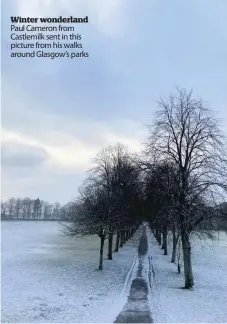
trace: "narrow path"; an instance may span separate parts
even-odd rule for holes
[[[128,299],[125,305],[120,313],[117,317],[114,323],[152,323],[151,313],[148,302],[148,291],[149,293],[147,282],[143,278],[144,259],[146,258],[148,249],[148,244],[146,230],[146,226],[144,226],[143,229],[138,248],[138,265],[136,277],[132,282]]]

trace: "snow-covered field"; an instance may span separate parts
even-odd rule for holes
[[[194,323],[192,322],[203,323],[212,322],[214,323],[227,322],[227,235],[221,232],[218,238],[213,242],[207,239],[200,240],[198,237],[194,237],[192,246],[193,262],[195,285],[194,291],[189,291],[180,288],[184,286],[183,267],[182,268],[182,274],[178,274],[175,264],[170,263],[170,255],[165,257],[153,236],[150,236],[149,242],[150,252],[152,256],[155,273],[155,278],[150,298],[151,309],[155,322],[169,322]],[[168,251],[171,253],[171,249]]]
[[[127,242],[123,249],[118,253],[113,254],[114,261],[104,260],[104,271],[97,271],[99,254],[99,237],[92,237],[72,239],[61,235],[59,224],[54,222],[22,222],[2,222],[2,322],[28,322],[51,323],[68,322],[113,322],[119,310],[120,295],[124,286],[129,271],[137,251],[140,232],[136,233],[132,239]],[[106,251],[104,255],[106,260]]]
[[[131,269],[134,263],[141,231],[139,230],[120,252],[113,254],[114,261],[104,260],[104,271],[97,271],[99,252],[99,238],[91,237],[73,239],[63,236],[60,231],[60,224],[53,222],[2,222],[2,322],[28,323],[113,322],[124,305],[126,298],[122,291],[128,292],[125,282],[130,283],[129,272],[135,275],[137,269]],[[193,265],[195,281],[195,290],[191,291],[181,289],[184,283],[183,272],[179,276],[175,265],[170,262],[171,249],[169,249],[169,256],[165,256],[148,229],[149,253],[152,257],[155,277],[149,298],[153,320],[160,323],[172,322],[183,323],[227,322],[227,235],[223,233],[213,242],[207,239],[201,241],[197,238],[193,238]]]

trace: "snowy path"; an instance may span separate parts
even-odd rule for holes
[[[149,292],[146,276],[145,261],[146,263],[148,248],[148,244],[146,231],[146,227],[144,225],[138,248],[138,263],[136,277],[132,282],[128,298],[126,303],[122,310],[115,320],[115,323],[152,323],[151,312],[150,312],[148,296]]]

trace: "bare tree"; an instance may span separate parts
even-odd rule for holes
[[[131,159],[129,159],[127,150],[123,145],[119,144],[113,147],[109,147],[101,151],[95,159],[95,165],[93,169],[93,175],[106,193],[107,198],[106,202],[108,206],[109,224],[108,251],[108,259],[112,260],[112,255],[113,235],[117,234],[116,237],[116,242],[115,251],[118,251],[118,248],[123,246],[123,245],[131,236],[132,225],[136,223],[135,216],[136,203],[138,207],[139,191],[139,172],[137,167],[132,163]]]
[[[72,217],[70,220],[70,224],[63,224],[65,234],[71,236],[82,235],[80,236],[97,235],[100,237],[100,249],[99,266],[99,270],[103,270],[103,252],[105,239],[109,236],[109,217],[107,199],[106,192],[97,183],[91,182],[93,183],[86,183],[80,191],[80,198],[71,205],[74,209],[72,212]]]
[[[45,220],[49,220],[51,216],[51,211],[50,204],[48,202],[44,202],[43,207],[43,219]]]
[[[174,198],[176,194],[175,177],[175,168],[171,164],[164,161],[157,164],[150,165],[149,171],[145,178],[145,206],[147,210],[147,218],[153,229],[154,234],[160,246],[162,242],[162,248],[164,251],[164,255],[168,255],[168,250],[167,237],[170,230],[172,230],[175,235],[175,230],[174,217],[175,213]]]
[[[26,220],[31,219],[32,215],[32,211],[33,201],[29,198],[27,197],[22,200],[22,213],[24,221],[26,219],[28,219]]]
[[[34,199],[33,207],[32,218],[35,220],[39,219],[40,210],[41,206],[41,203],[39,198],[38,197],[35,201]]]
[[[62,221],[66,221],[67,219],[67,210],[66,205],[64,205],[60,207],[59,212],[59,220]]]
[[[8,217],[11,221],[12,220],[14,215],[15,209],[15,204],[16,200],[15,198],[11,198],[7,201]]]
[[[1,201],[1,218],[2,220],[6,220],[7,218],[7,203],[3,201]]]
[[[52,216],[53,214],[53,219],[58,220],[60,217],[60,208],[61,206],[59,202],[55,202],[57,203],[54,203],[53,207],[53,211]]]
[[[175,263],[176,259],[176,255],[177,251],[178,241],[180,236],[180,232],[178,226],[178,225],[175,221],[173,216],[171,224],[172,226],[171,225],[172,235],[172,253],[171,262],[174,263]]]
[[[16,219],[18,219],[20,215],[20,212],[22,208],[21,199],[19,198],[17,198],[15,202],[15,215]]]
[[[113,241],[113,236],[117,233],[115,251],[129,239],[133,233],[135,228],[138,224],[138,216],[140,200],[140,192],[138,184],[138,171],[131,163],[127,157],[125,150],[121,145],[114,147],[109,147],[99,153],[94,161],[94,167],[89,172],[88,177],[80,191],[80,195],[77,201],[71,205],[72,209],[70,224],[64,225],[66,235],[90,235],[97,234],[100,238],[100,248],[99,269],[103,269],[103,250],[105,240],[108,239],[108,259],[112,261]]]
[[[192,288],[194,284],[191,259],[191,251],[190,234],[197,225],[206,217],[214,217],[205,213],[192,213],[192,209],[196,206],[198,199],[204,203],[210,205],[214,204],[221,199],[223,191],[226,191],[226,181],[227,175],[226,160],[226,145],[225,138],[218,126],[218,122],[213,114],[209,109],[205,108],[203,101],[194,99],[191,92],[187,92],[184,90],[177,90],[176,95],[172,96],[165,100],[161,99],[159,103],[159,110],[156,114],[154,123],[150,130],[151,134],[146,146],[146,154],[154,161],[167,161],[174,164],[179,174],[178,191],[178,197],[175,201],[179,218],[179,224],[181,235],[183,254],[185,282],[185,288]]]

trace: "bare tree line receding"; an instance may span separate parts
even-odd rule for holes
[[[202,100],[193,98],[192,93],[185,90],[177,89],[176,93],[158,102],[159,109],[155,112],[153,123],[149,128],[149,136],[144,144],[144,148],[140,154],[130,154],[124,146],[119,145],[105,149],[99,153],[94,162],[94,166],[80,190],[79,197],[74,203],[74,208],[71,221],[65,228],[66,235],[90,235],[97,234],[100,238],[100,254],[99,269],[102,269],[103,261],[103,247],[106,239],[108,242],[108,258],[112,260],[113,238],[114,234],[116,238],[116,251],[135,231],[144,219],[148,221],[156,239],[163,249],[165,255],[168,255],[168,236],[172,236],[172,249],[171,262],[176,263],[181,253],[184,270],[185,288],[192,289],[194,285],[191,254],[192,256],[191,239],[192,233],[204,234],[212,238],[212,230],[226,229],[227,219],[227,207],[225,202],[227,190],[227,153],[226,138],[220,128],[214,112],[207,108]],[[178,270],[180,273],[180,265],[178,261]]]
[[[194,282],[191,255],[192,255],[191,238],[193,233],[212,236],[212,230],[227,229],[227,204],[225,203],[227,190],[227,152],[226,139],[213,112],[207,108],[202,100],[193,98],[192,92],[178,89],[175,94],[159,101],[159,108],[154,116],[153,124],[149,128],[149,135],[140,154],[132,154],[121,144],[102,150],[95,159],[93,168],[89,171],[86,179],[79,191],[78,197],[69,204],[69,211],[65,214],[68,221],[64,226],[65,234],[71,236],[97,235],[100,239],[99,269],[103,269],[103,253],[105,241],[108,241],[108,259],[112,260],[114,251],[118,251],[133,234],[143,221],[148,221],[153,232],[165,255],[168,255],[168,236],[172,237],[172,249],[171,262],[178,262],[178,271],[180,272],[179,256],[181,253],[184,270],[185,288],[189,289],[194,286]],[[34,217],[38,217],[39,213],[33,211]]]

